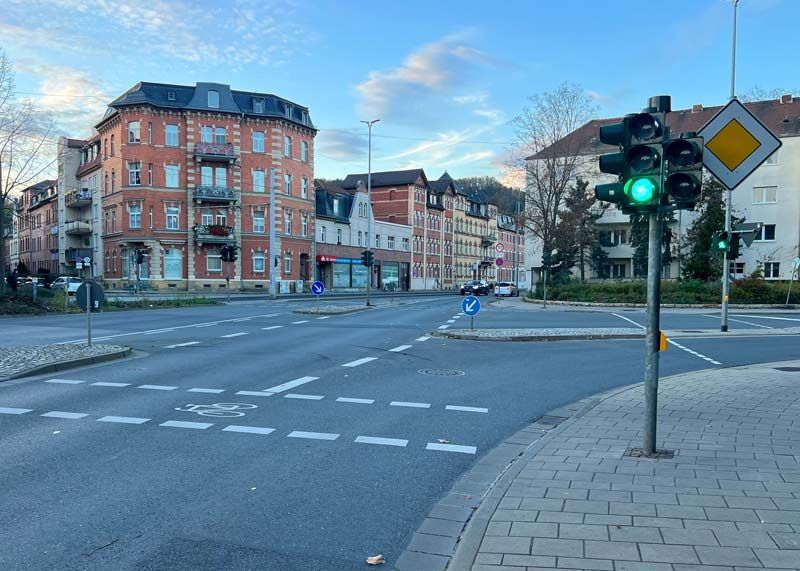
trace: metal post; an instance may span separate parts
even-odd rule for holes
[[[269,299],[273,300],[276,299],[275,266],[275,258],[277,254],[276,247],[275,210],[275,168],[270,168],[269,186],[270,190],[269,207]]]
[[[721,324],[720,328],[722,332],[728,332],[728,310],[730,286],[730,270],[727,251],[723,255],[723,275],[721,313]],[[736,52],[737,14],[739,0],[732,0],[733,8],[732,58],[731,63],[730,100],[735,99]],[[731,232],[732,204],[732,192],[729,188],[726,193],[725,228],[726,233],[730,236]]]
[[[647,308],[648,320],[646,334],[646,352],[644,385],[645,389],[645,415],[643,445],[644,454],[650,455],[655,453],[657,429],[656,425],[657,417],[657,397],[659,373],[660,315],[660,289],[663,223],[663,216],[661,212],[649,214],[649,237],[648,260],[647,293]]]
[[[91,281],[85,282],[86,300],[87,324],[87,345],[91,347],[92,345],[92,334],[91,305]]]
[[[547,267],[546,264],[543,268],[543,308],[547,308]]]
[[[226,300],[229,304],[230,300],[230,266],[231,262],[226,262],[226,288],[227,300]]]
[[[371,233],[372,207],[371,198],[371,134],[372,126],[381,119],[374,119],[376,120],[360,121],[368,126],[368,167],[367,188],[368,194],[367,207],[367,252],[371,252],[371,242],[372,238]],[[373,276],[373,264],[368,267],[368,278],[366,286],[366,306],[370,306],[371,283]]]

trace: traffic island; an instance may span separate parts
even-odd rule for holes
[[[307,315],[318,315],[322,316],[329,315],[340,315],[370,310],[374,309],[374,306],[339,305],[325,305],[317,307],[315,307],[295,309],[291,313]]]
[[[525,342],[573,340],[620,339],[643,339],[645,334],[643,329],[631,328],[521,328],[514,329],[502,328],[490,329],[460,329],[438,330],[432,332],[431,336],[444,338],[479,341],[506,341]]]
[[[84,344],[62,344],[58,345],[30,346],[20,346],[8,348],[0,348],[0,382],[32,375],[58,371],[126,357],[131,354],[131,348],[126,346],[106,344],[95,344],[91,346]]]

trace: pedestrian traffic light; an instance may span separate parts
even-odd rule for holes
[[[664,114],[655,112],[643,112],[628,118],[629,147],[625,152],[626,174],[623,190],[628,199],[629,205],[638,211],[650,210],[661,203],[661,189],[662,137],[664,130]]]
[[[727,232],[717,232],[713,235],[712,240],[712,251],[719,253],[724,253],[729,251],[731,246],[731,241],[730,237]]]
[[[681,133],[679,138],[671,140],[665,147],[664,155],[667,162],[667,177],[665,183],[665,192],[677,209],[693,210],[700,197],[702,182],[703,156],[703,139],[693,132]]]
[[[364,250],[362,253],[362,263],[364,266],[371,267],[374,263],[374,256],[372,251],[368,250]]]

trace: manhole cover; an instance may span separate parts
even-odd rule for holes
[[[786,367],[774,367],[775,370],[777,370],[785,372],[800,372],[800,367],[788,366],[784,366]]]
[[[425,375],[436,376],[461,376],[466,375],[464,371],[449,369],[426,368],[424,369],[420,369],[418,372]]]

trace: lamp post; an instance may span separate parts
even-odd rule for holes
[[[368,196],[367,225],[367,252],[371,252],[371,225],[372,215],[371,192],[371,136],[372,126],[381,119],[375,119],[373,120],[364,120],[360,121],[368,126],[368,167],[367,190]],[[366,287],[366,305],[370,307],[370,296],[372,276],[372,266],[368,266],[368,277]]]

